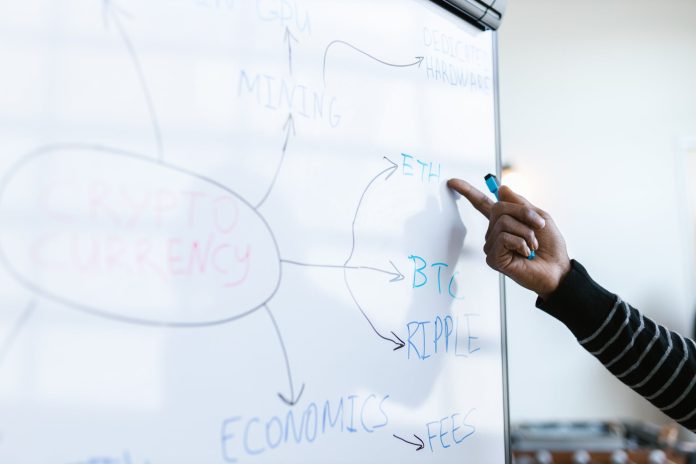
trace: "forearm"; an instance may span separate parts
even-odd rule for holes
[[[572,269],[555,292],[547,300],[537,299],[537,306],[561,321],[571,330],[583,347],[593,355],[618,378],[667,414],[691,430],[696,430],[696,346],[694,342],[666,329],[645,317],[629,305],[594,282],[580,264],[573,260]]]

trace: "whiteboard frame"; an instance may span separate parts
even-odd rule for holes
[[[510,436],[509,391],[507,342],[507,329],[506,280],[503,274],[499,272],[500,327],[501,364],[503,403],[504,448],[505,464],[512,464],[512,456]],[[499,63],[499,43],[497,30],[491,30],[492,50],[493,87],[494,101],[495,156],[496,174],[498,179],[502,179],[502,142],[500,108]],[[464,21],[480,29],[480,25],[473,22],[458,11],[453,11],[452,7],[445,2],[438,0],[431,0],[437,5]]]
[[[686,216],[680,214],[680,221],[684,251],[688,258],[685,263],[685,274],[684,288],[686,288],[687,303],[691,306],[696,299],[696,292],[692,284],[696,279],[696,263],[694,259],[696,255],[696,246],[693,241],[696,234],[696,225],[690,214],[696,210],[696,202],[693,195],[696,191],[689,187],[687,168],[690,162],[696,158],[696,136],[683,136],[676,141],[675,160],[676,194],[682,209],[688,213]],[[694,323],[693,318],[689,317],[687,321],[687,327],[692,328]],[[687,310],[691,309],[687,305]]]
[[[507,351],[506,284],[505,276],[500,272],[499,277],[500,319],[501,353],[503,385],[503,412],[504,430],[505,464],[512,464],[512,459],[510,437],[509,398],[508,363]],[[500,180],[502,177],[502,137],[501,132],[500,109],[499,68],[499,54],[498,31],[492,31],[493,90],[494,94],[495,151],[496,163],[496,175]]]

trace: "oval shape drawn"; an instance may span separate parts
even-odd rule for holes
[[[241,196],[213,180],[141,155],[100,146],[62,145],[39,149],[24,157],[8,171],[0,187],[0,260],[16,280],[37,294],[82,311],[127,322],[166,326],[200,326],[220,324],[248,315],[272,298],[280,283],[280,259],[276,240],[265,219]]]

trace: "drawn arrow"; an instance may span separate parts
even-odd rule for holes
[[[414,57],[415,61],[401,64],[388,62],[378,58],[364,51],[349,43],[342,40],[334,40],[328,44],[325,50],[323,60],[323,78],[324,86],[326,86],[326,69],[328,53],[332,46],[339,45],[344,45],[382,64],[392,67],[398,67],[403,68],[416,66],[420,68],[421,64],[424,59],[423,55]]]
[[[400,272],[396,266],[391,260],[390,263],[394,269],[397,272],[396,276],[394,273],[390,273],[391,275],[395,275],[395,277],[389,281],[391,282],[395,282],[399,281],[404,280],[405,276]]]
[[[299,43],[298,39],[292,34],[286,25],[283,41],[285,43],[287,43],[288,51],[288,58],[289,74],[291,75],[293,74],[292,59],[292,42]]]
[[[264,195],[254,208],[257,209],[263,205],[269,196],[276,182],[282,167],[289,141],[291,136],[295,136],[296,132],[293,114],[290,112],[283,126],[283,130],[285,131],[285,136],[279,161],[269,186]]]
[[[138,77],[148,110],[155,139],[157,158],[160,162],[164,160],[164,153],[163,142],[160,128],[154,103],[148,86],[146,77],[136,51],[122,23],[121,18],[132,19],[132,15],[116,4],[115,0],[102,0],[102,11],[105,28],[109,29],[110,24],[114,24],[130,56]]]
[[[289,406],[293,406],[298,403],[305,389],[305,384],[303,383],[296,396],[290,364],[286,348],[278,325],[270,309],[267,305],[263,306],[269,316],[276,332],[282,351],[284,358],[287,374],[289,385],[290,395],[288,397],[279,392],[278,396],[283,402]]]
[[[283,128],[286,132],[284,144],[282,149],[283,153],[286,151],[290,136],[295,136],[296,132],[294,120],[292,113],[290,113],[283,126]]]
[[[9,333],[5,339],[0,345],[0,366],[2,366],[3,362],[11,350],[14,342],[33,313],[36,307],[36,302],[33,298],[26,306],[15,322]]]
[[[352,222],[352,244],[350,253],[344,265],[347,266],[354,254],[355,248],[355,226],[360,209],[367,193],[373,184],[381,177],[386,174],[385,181],[391,177],[397,169],[398,165],[385,156],[382,158],[387,161],[390,166],[380,172],[372,178],[362,193],[359,200]]]
[[[394,173],[399,166],[384,155],[383,159],[389,163],[389,167],[386,168],[373,177],[361,194],[352,222],[352,242],[350,254],[344,263],[344,281],[349,293],[355,304],[374,332],[381,338],[394,344],[395,346],[394,351],[403,348],[405,344],[401,338],[392,331],[393,338],[384,335],[379,332],[358,301],[350,286],[348,279],[347,272],[350,268],[349,264],[355,252],[355,226],[360,209],[367,193],[374,183],[384,176],[384,181],[388,180]],[[399,276],[395,277],[394,281],[403,279],[403,275],[397,270]]]
[[[375,267],[367,266],[352,266],[340,265],[322,264],[308,263],[285,259],[281,259],[280,262],[288,264],[307,267],[326,268],[346,269],[357,270],[368,270],[383,273],[389,275],[391,278],[390,282],[395,282],[403,280],[405,277],[391,260],[389,262],[394,270],[387,270]]]
[[[398,340],[388,339],[396,345],[393,349],[393,351],[396,351],[404,347],[405,345],[404,341],[395,333],[393,331],[389,332]]]
[[[417,439],[419,443],[416,443],[409,441],[394,434],[393,435],[394,437],[404,442],[417,447],[415,451],[419,451],[424,448],[424,443],[422,439],[416,435],[412,435]]]

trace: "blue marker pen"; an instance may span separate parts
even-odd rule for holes
[[[499,199],[499,186],[497,180],[495,176],[491,174],[487,174],[484,179],[488,188],[491,193],[495,195],[497,201]],[[535,258],[535,251],[530,249],[531,252],[527,259],[531,260]]]

